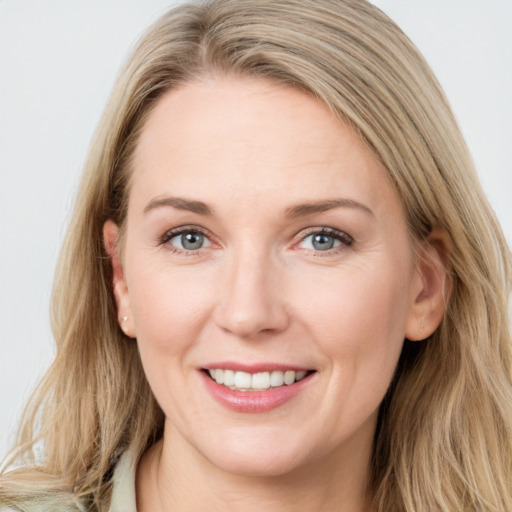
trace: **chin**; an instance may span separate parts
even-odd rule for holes
[[[284,456],[281,454],[266,453],[259,456],[246,456],[241,454],[229,456],[224,452],[219,458],[211,459],[210,462],[223,471],[229,473],[247,477],[274,477],[283,476],[292,472],[302,465],[298,458]]]
[[[276,438],[270,440],[264,439],[247,440],[247,436],[239,442],[217,442],[214,450],[206,450],[202,453],[215,467],[229,473],[249,477],[273,477],[285,475],[295,471],[309,460],[306,447],[303,442],[291,443],[289,438],[287,443],[281,442]]]

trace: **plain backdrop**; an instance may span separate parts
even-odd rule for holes
[[[115,78],[126,55],[144,29],[174,3],[162,0],[89,0],[83,3],[64,0],[0,0],[0,460],[13,440],[14,429],[24,402],[53,357],[54,351],[49,321],[49,301],[56,259],[69,217],[81,170],[90,140]],[[510,243],[512,239],[512,35],[512,0],[374,0],[376,4],[391,16],[420,48],[444,87],[474,157],[481,179]]]

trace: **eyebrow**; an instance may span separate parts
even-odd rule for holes
[[[293,219],[327,211],[338,208],[353,208],[358,209],[374,217],[373,211],[365,205],[354,200],[346,198],[339,198],[299,204],[285,209],[285,216],[290,219]],[[149,202],[144,209],[144,214],[161,207],[169,207],[194,213],[205,216],[213,216],[213,209],[203,202],[177,197],[157,197]]]
[[[201,215],[208,216],[213,215],[213,210],[206,204],[200,201],[191,200],[177,197],[157,197],[149,202],[144,209],[144,215],[157,208],[164,207],[172,207],[176,209],[188,211]]]
[[[354,200],[346,198],[339,198],[295,205],[295,206],[287,208],[285,213],[286,217],[293,219],[314,214],[319,213],[338,208],[356,208],[374,217],[375,216],[372,210],[365,205]]]

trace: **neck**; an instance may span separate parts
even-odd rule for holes
[[[360,449],[351,455],[350,450],[343,454],[334,452],[282,475],[262,476],[250,476],[233,474],[216,467],[193,450],[186,450],[177,440],[178,432],[173,432],[154,446],[143,456],[137,471],[137,511],[142,512],[192,512],[205,509],[205,503],[211,512],[227,512],[243,510],[249,512],[265,510],[269,512],[290,512],[298,510],[324,510],[346,512],[370,512],[372,508],[367,486],[371,448],[362,456]]]

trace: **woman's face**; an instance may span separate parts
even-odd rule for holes
[[[165,440],[195,459],[228,471],[257,475],[277,475],[314,463],[336,460],[338,455],[352,458],[352,463],[369,458],[379,405],[388,388],[405,338],[416,326],[416,307],[423,283],[417,271],[401,203],[385,171],[353,131],[334,118],[324,105],[302,92],[257,79],[217,78],[191,83],[164,95],[148,119],[135,152],[122,266],[115,282],[120,317],[126,315],[125,330],[136,339],[148,381],[167,418]]]

